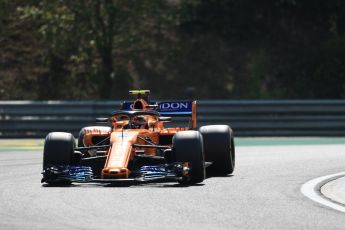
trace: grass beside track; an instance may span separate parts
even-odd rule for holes
[[[44,140],[45,139],[0,139],[0,151],[19,151],[24,150],[22,151],[29,150],[43,150]]]
[[[240,137],[235,139],[235,147],[244,146],[271,146],[294,145],[314,145],[341,144],[345,145],[345,137],[326,137],[328,138],[322,137],[269,137],[247,138]],[[0,139],[0,151],[19,151],[32,150],[43,151],[44,139]]]

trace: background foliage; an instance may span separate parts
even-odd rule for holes
[[[0,99],[119,99],[127,95],[127,91],[134,88],[151,89],[156,98],[177,98],[196,97],[200,99],[227,98],[261,98],[265,99],[324,98],[345,98],[345,1],[339,0],[326,1],[318,0],[267,0],[263,1],[235,0],[139,0],[24,0],[0,0]]]

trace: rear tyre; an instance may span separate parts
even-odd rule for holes
[[[188,162],[190,169],[189,176],[188,180],[185,180],[180,183],[189,184],[201,183],[205,178],[205,164],[203,148],[203,140],[200,132],[196,131],[183,131],[175,134],[173,138],[173,152],[174,158],[176,162]]]
[[[85,147],[84,142],[85,130],[83,129],[85,128],[81,129],[78,136],[77,145],[79,147]]]
[[[235,166],[235,148],[233,135],[233,131],[229,126],[225,125],[209,125],[207,126],[202,126],[199,130],[203,137],[204,148],[205,156],[205,161],[210,162],[214,162],[210,167],[210,172],[219,175],[225,175],[233,173]]]
[[[68,133],[60,132],[52,132],[47,135],[45,140],[43,156],[43,169],[52,166],[57,166],[74,165],[75,163],[74,151],[75,145],[75,140],[72,134]]]

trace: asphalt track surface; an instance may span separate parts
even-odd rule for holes
[[[115,186],[95,184],[78,184],[67,187],[45,187],[40,182],[41,176],[42,152],[39,148],[27,151],[2,148],[0,154],[0,229],[118,229],[122,228],[141,229],[278,229],[345,229],[345,214],[322,205],[311,200],[303,195],[300,190],[302,185],[313,178],[345,171],[345,144],[334,144],[330,142],[315,145],[299,143],[295,145],[239,145],[236,150],[236,167],[234,175],[225,177],[211,177],[205,180],[203,184],[195,186],[183,187],[179,186],[175,183],[162,183],[127,186]]]

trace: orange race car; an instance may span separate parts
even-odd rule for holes
[[[202,182],[206,175],[206,167],[215,174],[222,175],[232,174],[235,166],[235,156],[234,139],[232,129],[226,125],[211,125],[203,126],[197,129],[196,101],[153,102],[149,101],[149,90],[134,90],[129,93],[138,97],[134,102],[123,102],[120,110],[113,112],[109,118],[97,118],[98,122],[110,124],[106,126],[92,126],[82,128],[78,138],[78,147],[76,147],[75,139],[71,133],[53,132],[48,134],[45,140],[43,156],[43,182],[50,184],[64,184],[74,182],[103,182],[108,183],[128,181],[142,182],[147,181],[175,181],[186,184],[193,184]],[[174,117],[188,117],[188,127],[171,127],[170,123]]]

